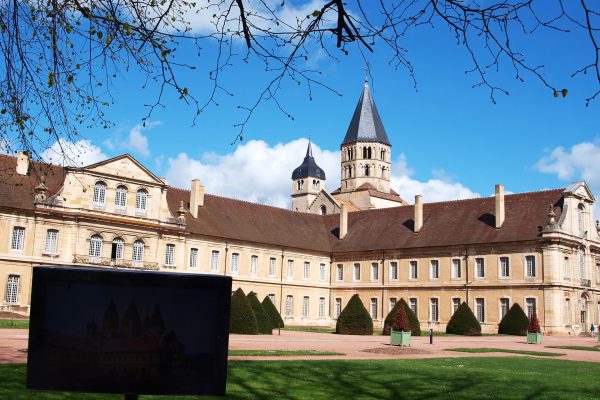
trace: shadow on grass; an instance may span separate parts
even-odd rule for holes
[[[417,360],[341,361],[239,361],[229,362],[228,399],[395,399],[427,400],[452,398],[465,399],[497,398],[502,399],[568,399],[597,398],[600,388],[597,377],[600,373],[600,363],[588,363],[546,359],[535,359],[520,357],[500,358],[460,358]],[[119,399],[123,396],[70,394],[54,393],[32,393],[24,389],[25,365],[0,365],[0,399]],[[143,400],[166,399],[170,397],[140,396]],[[177,399],[192,399],[197,397],[177,397]]]

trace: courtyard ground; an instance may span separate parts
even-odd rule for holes
[[[233,360],[308,360],[312,359],[325,360],[372,360],[471,357],[503,357],[512,355],[505,353],[465,353],[452,351],[448,349],[461,348],[491,348],[524,351],[534,351],[565,354],[554,358],[564,360],[600,362],[600,352],[552,348],[545,346],[570,346],[593,347],[600,345],[596,338],[586,337],[568,337],[550,336],[544,337],[542,345],[527,345],[525,337],[501,336],[464,337],[460,336],[434,336],[433,344],[429,344],[429,336],[412,337],[411,348],[401,348],[389,345],[389,337],[381,336],[357,336],[337,335],[329,333],[303,332],[282,330],[279,336],[275,330],[273,335],[257,335],[253,336],[231,335],[229,348],[235,350],[312,350],[326,352],[342,353],[343,355],[335,356],[242,357],[242,356],[229,357]],[[28,333],[27,329],[0,329],[0,363],[25,363],[27,356],[26,351],[27,347]]]

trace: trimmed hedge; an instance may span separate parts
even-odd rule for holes
[[[383,335],[390,335],[391,329],[393,323],[399,307],[402,305],[407,315],[411,330],[413,336],[420,336],[421,334],[420,323],[417,317],[410,308],[402,297],[396,304],[393,308],[388,314],[385,320],[384,324]]]
[[[277,309],[268,296],[265,296],[262,303],[263,308],[270,318],[271,324],[272,329],[281,328],[285,328],[284,322],[280,314]]]
[[[230,333],[241,334],[258,334],[258,323],[253,310],[246,296],[241,288],[238,288],[232,296],[231,301],[230,323],[229,330]]]
[[[262,305],[258,299],[255,292],[251,292],[246,296],[254,312],[258,325],[258,332],[262,334],[272,334],[272,331],[270,315],[266,313]]]
[[[520,306],[515,302],[510,309],[500,322],[498,332],[500,334],[504,334],[522,336],[526,336],[529,323],[529,319]]]
[[[355,294],[350,300],[337,319],[336,328],[336,334],[355,335],[373,335],[373,323],[371,317],[365,308],[358,294]]]
[[[452,316],[446,327],[446,333],[451,334],[474,336],[481,336],[481,325],[466,302],[463,302]]]

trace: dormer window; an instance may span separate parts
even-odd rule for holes
[[[105,182],[100,181],[95,184],[93,194],[93,204],[94,208],[99,208],[103,209],[105,204],[106,194],[106,190],[107,186]]]
[[[127,187],[121,185],[116,188],[115,201],[115,208],[118,210],[123,210],[126,208],[127,200],[127,191],[128,193]]]
[[[145,189],[141,189],[137,191],[136,196],[136,212],[138,212],[145,213],[147,209],[147,201],[148,193]]]

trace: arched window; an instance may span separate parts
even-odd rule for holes
[[[351,165],[349,168],[349,178],[352,178],[352,174],[353,168]]]
[[[299,183],[299,190],[303,190],[304,188],[304,180],[300,180]]]
[[[122,185],[121,185],[116,188],[115,202],[115,206],[118,208],[124,208],[126,207],[127,199],[127,193],[128,191],[126,186]]]
[[[144,242],[140,240],[136,240],[133,245],[133,249],[132,258],[133,261],[142,262],[144,258]]]
[[[584,235],[585,231],[585,220],[584,216],[585,208],[583,204],[579,204],[578,207],[578,223],[579,233],[580,235]]]
[[[381,149],[381,157],[380,157],[382,161],[385,161],[385,150],[383,149]]]
[[[321,205],[320,209],[321,215],[326,215],[327,213],[327,207],[325,205]]]
[[[147,202],[148,192],[144,189],[139,189],[136,194],[136,210],[139,211],[145,212],[147,208]]]
[[[363,147],[363,159],[366,159],[367,157],[367,148],[365,147]]]
[[[367,178],[370,174],[370,167],[371,166],[367,165],[365,167],[365,176],[367,176]]]
[[[89,256],[94,257],[100,257],[102,252],[102,238],[100,235],[96,234],[92,236],[91,235],[90,241],[89,252]]]
[[[113,239],[111,253],[111,259],[116,260],[118,260],[123,259],[124,247],[124,241],[122,238],[118,237]]]
[[[94,205],[100,206],[104,206],[106,197],[106,189],[107,185],[104,182],[100,181],[95,184],[94,188],[93,197],[93,201]]]
[[[319,181],[317,180],[313,180],[313,189],[315,190],[319,190],[320,184],[319,186]]]

